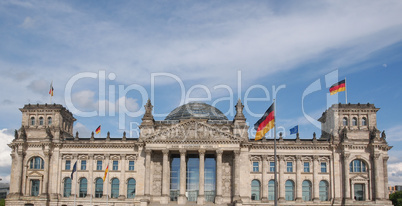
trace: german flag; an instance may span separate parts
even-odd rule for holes
[[[257,121],[254,125],[254,127],[257,132],[255,138],[256,141],[262,139],[262,138],[268,131],[274,127],[275,123],[274,107],[274,103],[273,103],[264,114],[262,118]]]
[[[108,173],[108,164],[107,167],[106,167],[103,179],[103,183],[104,182]]]
[[[52,85],[53,82],[51,82],[49,93],[52,97],[53,95],[53,93],[54,89]]]
[[[95,131],[96,134],[100,133],[101,129],[101,125],[99,125],[99,126]]]
[[[333,95],[339,92],[345,91],[346,87],[346,82],[347,81],[343,80],[341,81],[340,81],[337,83],[331,86],[329,90],[330,91],[330,95]]]

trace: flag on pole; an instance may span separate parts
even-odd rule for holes
[[[75,171],[76,173],[76,167],[77,161],[76,161],[73,167],[71,174],[71,179],[73,179],[73,175]]]
[[[50,87],[49,93],[52,97],[53,95],[53,93],[54,89],[52,85],[53,81],[52,80]]]
[[[95,131],[96,134],[100,133],[101,129],[101,125],[99,125],[97,129]]]
[[[333,95],[339,92],[345,91],[346,87],[346,82],[345,80],[341,80],[343,81],[338,81],[340,82],[336,83],[330,87],[329,92],[330,90],[330,95]]]
[[[103,183],[105,181],[108,171],[108,164],[105,170],[105,173],[103,179]]]
[[[299,133],[298,132],[298,126],[299,125],[295,126],[294,127],[290,129],[290,135],[295,134]]]
[[[257,132],[255,138],[256,141],[262,139],[268,131],[274,127],[275,123],[274,104],[275,103],[273,103],[264,114],[262,118],[257,121],[254,125],[254,127]]]

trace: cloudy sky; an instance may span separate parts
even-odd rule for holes
[[[253,125],[276,97],[278,126],[287,138],[295,138],[289,135],[289,128],[300,124],[300,138],[312,138],[313,133],[322,134],[316,120],[332,103],[345,102],[345,92],[329,97],[328,86],[347,77],[347,101],[353,103],[372,103],[381,108],[377,114],[378,129],[386,131],[388,143],[394,147],[389,153],[389,180],[391,185],[402,184],[402,122],[401,118],[402,84],[402,1],[183,1],[31,1],[5,0],[0,2],[0,177],[8,182],[11,161],[7,144],[12,140],[12,132],[21,125],[21,112],[17,109],[28,103],[57,103],[66,106],[77,118],[74,128],[83,137],[89,137],[91,131],[101,124],[103,136],[109,130],[112,137],[121,137],[124,130],[135,138],[144,111],[143,106],[149,97],[153,102],[155,119],[161,120],[176,107],[188,101],[202,101],[215,106],[232,119],[234,114],[233,107],[239,97],[245,104],[245,114],[249,125]],[[48,90],[53,80],[54,96],[50,101]],[[250,138],[254,131],[250,129]]]

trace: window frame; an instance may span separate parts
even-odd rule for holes
[[[71,170],[71,160],[66,160],[65,163],[65,170]]]
[[[135,198],[136,192],[136,180],[133,178],[129,178],[127,181],[127,198],[130,199],[131,199]],[[130,181],[133,180],[134,182],[130,185]],[[129,187],[133,185],[134,185],[133,188]],[[130,193],[132,190],[133,192],[130,195]]]
[[[97,160],[96,169],[97,171],[101,171],[103,168],[103,161],[101,160]]]
[[[251,171],[255,172],[259,172],[259,162],[257,161],[253,161],[252,166],[253,164],[253,170]]]
[[[85,160],[81,160],[81,163],[80,170],[86,170],[86,165],[87,161]]]
[[[67,198],[71,196],[72,188],[72,181],[70,177],[66,177],[65,179],[64,177],[63,190],[63,197],[67,197]]]
[[[270,166],[270,172],[275,172],[275,162],[269,162]]]
[[[344,126],[348,126],[348,118],[347,117],[343,117],[342,120],[342,125]]]
[[[303,201],[312,201],[312,185],[311,181],[307,180],[304,180],[302,183],[302,197]],[[308,193],[308,196],[304,194]],[[306,185],[307,184],[309,185]]]
[[[320,169],[321,173],[327,173],[327,162],[321,162],[320,165]]]
[[[116,171],[117,169],[118,171],[119,165],[119,161],[117,160],[113,160],[112,165],[112,170]]]
[[[303,167],[303,171],[306,173],[310,173],[310,162],[304,162]]]
[[[135,161],[134,160],[130,160],[129,162],[129,166],[128,170],[130,171],[134,171],[135,167]],[[131,164],[132,162],[132,166]]]
[[[88,192],[88,180],[84,177],[80,179],[79,186],[79,197],[81,198],[85,198],[87,196]],[[84,180],[87,182],[83,183],[83,181]],[[85,188],[85,194],[84,192],[83,188],[84,190]],[[85,187],[83,187],[84,185],[85,183]]]
[[[320,201],[328,201],[329,199],[329,185],[328,181],[324,180],[321,180],[319,183],[319,197]],[[322,185],[323,182],[326,185]],[[323,194],[325,191],[325,197]],[[325,190],[322,189],[325,188]]]
[[[292,173],[293,171],[293,162],[289,161],[290,162],[286,162],[287,170],[285,170],[289,173]]]
[[[113,178],[111,181],[111,198],[118,198],[119,196],[120,182],[118,178]],[[116,182],[117,180],[117,184]]]
[[[43,126],[44,124],[44,119],[41,115],[39,118],[39,126]]]
[[[257,179],[253,179],[251,182],[251,200],[254,201],[260,201],[261,199],[261,184],[259,180]],[[255,197],[253,200],[253,194],[254,196],[253,192],[258,192]],[[259,184],[257,185],[253,185],[253,183]],[[258,191],[257,189],[258,187]]]
[[[33,115],[30,119],[31,126],[35,126],[36,120],[35,122],[35,118]]]

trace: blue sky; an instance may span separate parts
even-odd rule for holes
[[[402,184],[402,145],[401,94],[402,56],[402,1],[195,1],[0,1],[0,136],[1,140],[0,167],[0,177],[8,181],[11,161],[6,143],[11,141],[13,131],[21,126],[21,112],[17,109],[28,103],[49,103],[48,89],[52,80],[55,89],[52,101],[67,106],[77,119],[74,127],[81,137],[87,137],[101,123],[103,134],[110,130],[112,137],[120,137],[124,131],[138,131],[136,125],[141,122],[144,102],[151,97],[156,120],[163,120],[167,114],[182,103],[192,100],[204,101],[217,107],[232,120],[234,112],[234,105],[239,97],[246,104],[245,115],[250,126],[255,123],[272,102],[275,93],[273,87],[281,89],[276,93],[278,125],[286,132],[285,138],[295,138],[287,131],[296,124],[300,125],[300,138],[312,138],[313,131],[321,135],[320,128],[306,119],[306,115],[316,120],[329,105],[345,101],[344,93],[328,97],[328,86],[346,77],[349,103],[373,103],[380,108],[377,118],[379,131],[385,130],[389,144],[395,147],[390,151],[389,170],[390,184]],[[304,95],[310,85],[317,81],[312,94]],[[81,112],[95,111],[99,114],[87,118]],[[104,116],[99,117],[100,108],[106,108]],[[95,78],[83,77],[94,74]],[[98,84],[101,79],[105,86]]]

